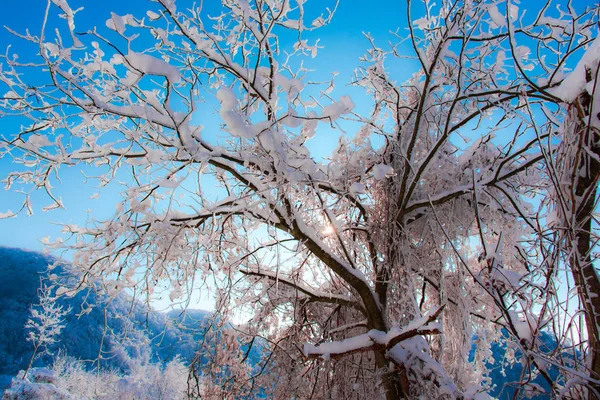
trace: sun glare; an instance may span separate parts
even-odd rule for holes
[[[329,225],[323,229],[322,234],[325,236],[330,236],[334,234],[335,232],[333,226]]]

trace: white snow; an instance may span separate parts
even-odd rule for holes
[[[74,19],[74,15],[83,8],[80,8],[74,11],[71,9],[66,0],[52,0],[53,3],[61,9],[65,13],[60,17],[67,20],[67,21],[73,42],[76,47],[82,46],[81,41],[77,37],[74,32],[75,26]]]
[[[152,20],[156,20],[160,18],[160,15],[150,10],[149,9],[146,13],[147,16]]]
[[[138,53],[130,51],[126,57],[127,60],[132,67],[137,70],[146,74],[161,76],[166,77],[171,83],[175,83],[180,80],[181,76],[177,68],[160,59],[147,54]]]
[[[488,13],[492,21],[492,27],[495,28],[499,27],[506,26],[506,20],[504,15],[502,15],[495,4],[488,6]]]
[[[509,311],[508,314],[510,318],[511,322],[515,329],[520,339],[524,339],[531,343],[532,341],[532,334],[531,329],[528,322],[520,318],[517,312],[513,311]]]
[[[598,66],[600,59],[600,37],[597,37],[588,48],[575,68],[561,83],[560,85],[549,90],[552,94],[558,97],[567,103],[571,103],[581,94],[586,90],[587,81],[586,78],[586,69],[595,70]]]
[[[121,34],[123,34],[125,30],[126,25],[128,25],[130,21],[134,21],[131,15],[120,16],[111,11],[111,18],[106,21],[106,26],[110,29],[114,30]]]
[[[238,108],[237,99],[232,89],[228,87],[222,87],[217,93],[217,98],[221,105],[219,113],[230,134],[236,137],[251,138],[255,137],[259,132],[246,125],[246,123],[237,110]]]
[[[354,182],[350,187],[350,193],[356,194],[365,192],[365,185],[359,182]]]
[[[325,355],[346,353],[364,348],[373,345],[373,342],[367,333],[362,335],[349,338],[342,341],[323,343],[317,346],[309,344],[304,344],[304,354],[307,356],[316,354]]]
[[[430,26],[431,21],[426,17],[428,16],[424,16],[424,17],[414,20],[414,22],[413,22],[418,28],[422,30]]]
[[[341,96],[339,101],[329,105],[323,108],[322,112],[322,116],[330,118],[333,121],[337,120],[340,116],[352,112],[355,106],[352,100],[349,96]]]
[[[228,87],[223,87],[218,90],[216,96],[221,104],[221,109],[237,109],[237,100],[235,95],[232,89]]]
[[[11,218],[16,216],[17,215],[10,210],[6,211],[8,212],[0,212],[0,219],[4,219]]]
[[[316,129],[318,125],[318,120],[316,119],[306,119],[303,124],[301,132],[303,136],[307,138],[308,139],[310,139],[314,137],[316,133]],[[306,114],[307,118],[316,118],[317,116],[316,112],[312,111],[310,111]]]
[[[394,176],[394,171],[393,167],[390,166],[385,164],[378,164],[373,167],[374,178],[377,180],[381,180]]]

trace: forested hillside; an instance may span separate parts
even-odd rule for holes
[[[124,294],[103,305],[92,291],[85,291],[71,298],[63,297],[57,301],[66,309],[72,309],[65,317],[65,327],[60,334],[56,343],[50,346],[48,353],[35,362],[36,366],[51,365],[56,355],[61,353],[82,361],[89,368],[97,365],[99,358],[102,368],[128,373],[135,363],[166,363],[178,356],[185,362],[189,362],[198,348],[203,333],[202,322],[209,313],[201,310],[189,310],[184,314],[174,310],[169,313],[149,312],[143,305],[133,301]],[[48,266],[57,260],[34,252],[0,247],[0,273],[3,278],[0,282],[0,370],[2,389],[18,371],[26,368],[33,350],[33,343],[27,340],[25,326],[30,314],[30,307],[37,302],[37,294],[41,280],[48,278]],[[58,266],[50,273],[58,275],[64,273],[64,266]]]

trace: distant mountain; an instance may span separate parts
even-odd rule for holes
[[[93,291],[85,291],[71,298],[63,298],[58,301],[65,309],[70,307],[72,311],[65,317],[66,326],[55,345],[49,350],[53,355],[60,351],[70,356],[87,362],[88,367],[101,358],[101,366],[127,372],[134,360],[165,363],[178,356],[185,362],[189,362],[195,353],[203,331],[200,326],[210,313],[202,310],[189,310],[184,314],[174,311],[169,313],[149,312],[145,306],[123,294],[104,306]],[[32,344],[26,340],[25,325],[29,317],[31,305],[37,303],[40,279],[48,277],[48,265],[56,262],[54,258],[37,253],[17,249],[0,247],[0,324],[0,376],[0,391],[8,384],[10,378],[26,367],[33,350]],[[49,365],[52,357],[46,356],[38,360],[35,365]],[[88,304],[100,304],[82,315],[81,311],[88,308]],[[56,275],[64,272],[64,268],[59,266],[51,272]],[[195,330],[184,329],[194,326]],[[105,311],[107,323],[105,327]]]

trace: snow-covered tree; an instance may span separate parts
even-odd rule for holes
[[[557,146],[573,133],[562,130],[564,115],[564,76],[596,36],[598,8],[549,1],[528,11],[511,1],[447,0],[414,4],[406,0],[408,20],[386,48],[366,34],[367,49],[352,83],[363,90],[371,112],[362,112],[358,97],[332,95],[333,81],[320,83],[311,77],[310,61],[321,49],[313,31],[325,28],[334,16],[330,9],[298,0],[223,0],[217,13],[209,15],[200,6],[167,0],[151,3],[145,15],[111,15],[104,28],[86,30],[76,23],[76,11],[63,0],[50,0],[41,34],[14,33],[37,49],[35,60],[5,54],[0,79],[5,90],[0,105],[3,116],[16,118],[21,128],[5,135],[2,153],[23,167],[7,175],[5,185],[25,190],[24,211],[31,211],[30,191],[41,188],[53,202],[47,209],[63,207],[54,187],[63,168],[77,166],[101,187],[122,181],[122,197],[111,219],[64,227],[67,238],[49,244],[71,249],[82,278],[74,291],[100,280],[108,297],[127,289],[151,300],[166,287],[173,302],[190,295],[198,279],[216,286],[221,324],[236,312],[252,317],[233,338],[216,336],[225,343],[212,352],[220,369],[213,374],[240,397],[262,390],[279,397],[346,398],[474,398],[487,389],[485,355],[491,342],[505,332],[515,353],[526,366],[523,384],[528,393],[539,388],[525,385],[540,374],[554,395],[578,395],[595,386],[598,370],[580,362],[580,358],[596,360],[597,339],[568,358],[563,351],[573,326],[562,321],[571,311],[557,293],[559,266],[550,256],[557,247],[546,227],[547,206],[539,197],[564,182],[553,182]],[[313,158],[306,144],[326,128],[344,132],[329,161]],[[391,65],[410,56],[417,68],[408,82],[397,83]],[[267,344],[255,370],[235,361],[247,357],[256,337]],[[547,350],[538,339],[540,331],[553,327],[561,347]],[[55,32],[47,27],[57,9],[66,21]],[[549,364],[561,368],[561,379],[552,379],[547,371]],[[478,352],[473,363],[468,360],[474,336]],[[587,281],[574,277],[579,291],[587,291]],[[29,71],[45,71],[45,80]]]
[[[65,317],[70,311],[70,309],[64,309],[62,305],[56,303],[56,298],[53,294],[53,288],[42,283],[42,285],[39,290],[39,302],[30,308],[30,317],[27,321],[25,327],[28,333],[27,338],[33,345],[33,349],[28,366],[23,373],[23,380],[36,359],[48,351],[48,347],[55,343],[65,325]]]
[[[552,145],[545,150],[547,170],[551,183],[549,200],[552,208],[551,220],[549,224],[550,237],[545,238],[547,254],[551,254],[555,265],[568,264],[579,305],[570,311],[564,298],[562,307],[566,315],[570,313],[570,318],[576,318],[577,312],[582,312],[585,317],[585,326],[576,337],[575,343],[588,343],[582,347],[590,355],[587,361],[590,374],[596,381],[592,382],[589,398],[600,398],[600,385],[597,380],[600,376],[600,277],[594,264],[597,257],[598,227],[596,214],[598,181],[600,177],[600,142],[598,138],[600,131],[600,98],[598,84],[600,53],[600,39],[596,38],[583,55],[571,74],[552,90],[567,107],[567,113],[557,133],[562,142],[558,148],[556,157],[551,157]],[[569,275],[562,282],[569,281]]]

